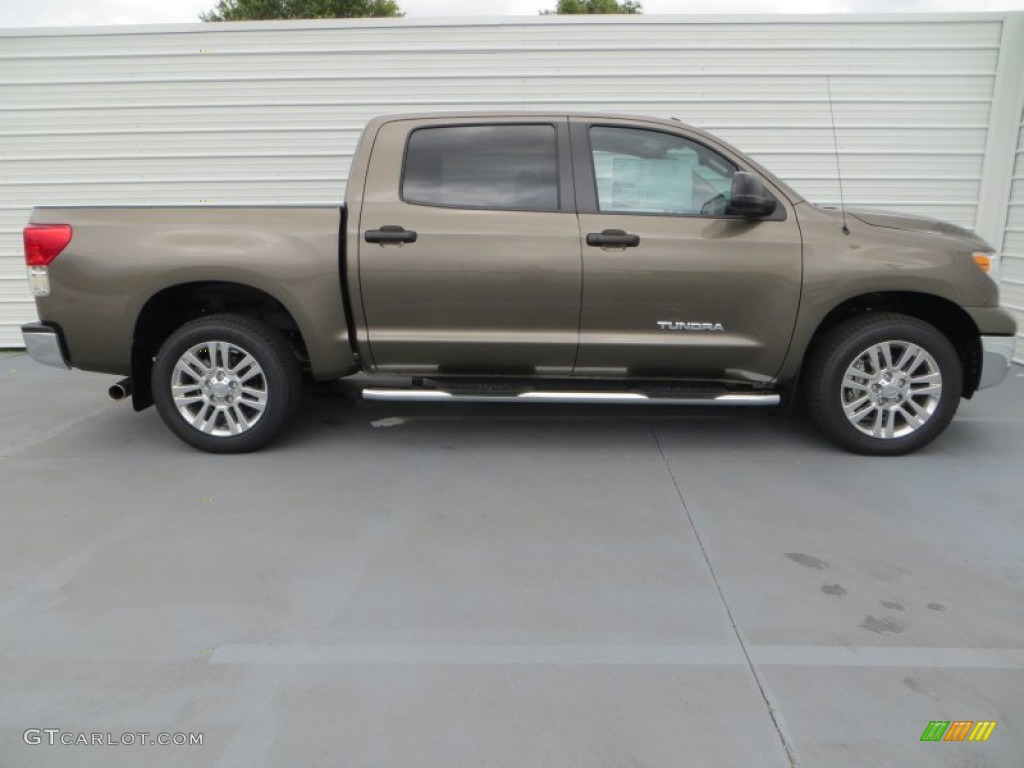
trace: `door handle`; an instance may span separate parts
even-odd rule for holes
[[[375,230],[368,230],[365,234],[365,242],[370,243],[384,244],[395,243],[401,244],[408,243],[415,243],[418,238],[417,232],[405,229],[399,225],[387,225]]]
[[[588,246],[597,247],[612,247],[633,248],[639,246],[641,240],[639,235],[631,234],[619,229],[607,229],[599,233],[589,233],[586,238],[586,242]]]

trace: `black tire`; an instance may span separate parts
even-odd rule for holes
[[[949,339],[935,327],[916,318],[895,313],[879,312],[852,318],[829,330],[812,351],[807,367],[805,396],[813,420],[826,437],[851,452],[867,455],[883,456],[908,454],[925,446],[942,433],[955,415],[963,391],[963,373],[959,356]],[[904,366],[899,366],[904,351],[917,357],[910,345],[914,345],[927,353],[913,369],[910,356]],[[870,358],[872,349],[888,348],[892,364],[887,366],[881,354],[876,357],[883,362],[877,369]],[[941,391],[935,393],[936,373]],[[848,370],[854,373],[853,379],[847,378]],[[852,416],[847,415],[845,408],[851,408]]]
[[[258,321],[243,315],[217,314],[187,323],[172,334],[157,353],[152,373],[152,394],[159,414],[171,431],[189,445],[209,453],[244,453],[261,449],[275,437],[297,408],[302,382],[298,362],[289,343],[280,333]],[[172,386],[179,384],[180,401],[176,402]],[[193,351],[187,364],[183,356]]]

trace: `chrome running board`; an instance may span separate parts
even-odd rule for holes
[[[409,402],[517,403],[673,405],[682,406],[776,406],[780,404],[780,394],[729,393],[689,396],[660,396],[629,392],[545,391],[531,391],[513,394],[454,393],[446,390],[428,389],[369,388],[362,391],[363,399],[373,401]]]

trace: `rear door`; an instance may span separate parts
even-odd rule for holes
[[[442,120],[386,122],[377,135],[368,170],[359,224],[359,283],[373,365],[380,371],[426,374],[564,374],[572,371],[577,347],[581,284],[581,244],[571,179],[567,118],[507,118],[483,120]]]
[[[802,276],[801,234],[792,207],[779,190],[770,187],[778,202],[775,215],[753,222],[728,213],[732,176],[738,170],[757,171],[743,166],[743,159],[687,133],[640,122],[572,119],[572,135],[584,262],[580,338],[576,373],[591,375],[671,376],[698,379],[768,381],[777,373],[790,343],[799,302]]]

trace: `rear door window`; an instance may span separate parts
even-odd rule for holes
[[[481,209],[554,211],[559,209],[558,162],[556,128],[549,124],[525,124],[521,125],[477,125],[419,128],[412,133],[407,145],[401,190],[403,201],[414,204]]]

